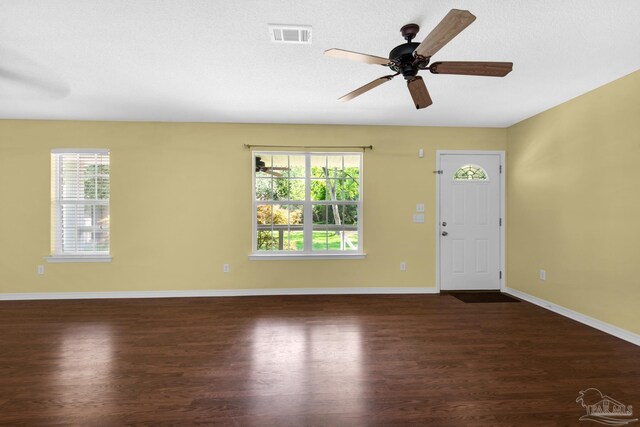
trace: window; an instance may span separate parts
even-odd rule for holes
[[[254,154],[254,232],[253,249],[254,255],[335,255],[339,256],[362,255],[361,211],[362,153],[303,153],[261,152]]]
[[[108,259],[110,250],[110,215],[109,211],[110,185],[109,154],[108,150],[53,150],[51,158],[52,162],[52,256],[49,261],[65,260],[80,261],[86,260],[97,261]]]
[[[475,165],[468,164],[463,166],[456,171],[454,175],[454,181],[465,180],[487,180],[487,176],[486,172],[482,167]]]

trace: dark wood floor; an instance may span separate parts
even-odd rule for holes
[[[576,401],[579,391],[592,387],[634,408],[635,416],[640,415],[640,348],[527,303],[466,304],[449,295],[405,296],[307,296],[171,299],[0,302],[0,425],[190,425],[357,426],[361,425],[480,426],[525,426],[596,425],[578,420],[586,412]]]

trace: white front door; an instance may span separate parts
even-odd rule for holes
[[[439,158],[440,163],[439,196],[439,237],[440,241],[439,268],[441,290],[500,290],[501,274],[500,270],[501,248],[501,236],[500,229],[502,221],[500,217],[501,207],[501,154],[448,154],[440,153]]]

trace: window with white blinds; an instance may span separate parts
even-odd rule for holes
[[[53,150],[51,155],[52,165],[52,254],[54,258],[67,256],[80,257],[86,256],[91,257],[109,256],[110,248],[110,215],[109,210],[110,188],[109,150],[95,149],[97,150]]]

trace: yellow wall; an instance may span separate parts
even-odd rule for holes
[[[40,121],[0,120],[0,293],[353,287],[432,287],[435,283],[435,150],[507,150],[507,258],[508,286],[640,334],[640,258],[637,246],[640,241],[640,191],[635,176],[640,160],[640,71],[506,129],[402,127]],[[242,144],[375,145],[365,154],[364,245],[367,256],[365,260],[248,261],[251,245],[250,154]],[[112,191],[111,214],[113,263],[102,264],[46,264],[50,243],[50,149],[79,147],[111,148]],[[426,203],[426,224],[410,222],[416,203]],[[36,276],[36,265],[45,264],[45,276]],[[547,281],[539,281],[539,269],[546,269]],[[399,272],[399,261],[407,261],[407,272]],[[231,273],[222,273],[222,263],[230,263]],[[425,148],[425,158],[417,158],[418,148]]]
[[[628,76],[520,123],[508,129],[507,182],[507,266],[509,286],[636,333],[640,333],[640,187],[637,176],[640,165],[640,71]],[[546,269],[546,281],[539,281],[539,269]]]
[[[46,121],[5,121],[0,124],[0,293],[238,289],[311,287],[435,287],[435,153],[437,149],[506,150],[506,131],[501,129],[351,126],[334,126]],[[248,261],[251,248],[251,155],[242,144],[374,145],[374,150],[366,152],[364,159],[364,247],[367,257],[363,260]],[[48,264],[43,260],[50,252],[50,149],[55,148],[79,148],[84,147],[111,149],[111,249],[114,262],[102,264]],[[416,203],[426,203],[426,223],[417,225],[411,222]],[[45,276],[36,276],[37,264],[45,264]],[[231,273],[222,273],[223,262],[231,264]],[[400,261],[407,261],[407,272],[399,272]],[[417,152],[422,146],[426,157],[418,159]]]

